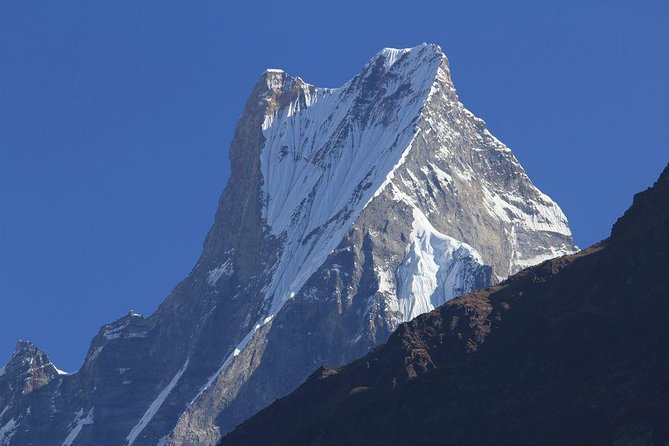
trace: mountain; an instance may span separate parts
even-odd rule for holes
[[[222,445],[404,445],[408,444],[499,445],[537,444],[560,445],[669,445],[669,330],[669,294],[664,278],[669,277],[669,165],[652,188],[635,196],[633,205],[615,225],[610,238],[578,254],[551,260],[523,271],[487,290],[466,294],[399,327],[386,344],[366,356],[336,370],[323,365],[299,389],[254,416],[224,439]]]
[[[28,391],[21,391],[22,376],[8,370],[0,380],[1,444],[132,445],[212,445],[246,418],[297,387],[323,363],[340,365],[359,357],[386,340],[398,326],[462,293],[484,288],[529,265],[575,251],[568,223],[558,206],[533,185],[509,149],[487,131],[484,122],[468,112],[458,100],[446,58],[438,46],[425,44],[409,49],[383,49],[351,80],[337,89],[315,87],[278,69],[267,70],[257,83],[238,122],[230,150],[231,174],[196,266],[148,319],[133,312],[101,329],[93,340],[81,370],[66,376],[46,368]],[[18,350],[11,362],[38,357],[46,365],[48,358],[33,348],[28,355]]]

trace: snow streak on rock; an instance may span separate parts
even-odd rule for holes
[[[128,446],[132,445],[146,426],[152,419],[172,390],[176,385],[181,377],[188,367],[189,361],[187,360],[182,367],[163,390],[158,395],[148,408],[137,424],[132,428],[126,439]]]
[[[94,409],[90,409],[86,416],[83,415],[84,411],[85,410],[81,409],[75,414],[75,418],[72,424],[72,428],[63,442],[61,446],[71,446],[85,425],[89,425],[94,423]]]

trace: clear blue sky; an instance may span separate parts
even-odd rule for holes
[[[510,146],[536,184],[562,206],[572,225],[577,243],[583,247],[607,236],[612,223],[631,202],[632,194],[650,185],[669,159],[669,81],[669,1],[590,2],[518,3],[484,1],[430,2],[246,2],[234,7],[232,2],[154,1],[0,1],[0,364],[8,360],[17,338],[31,339],[46,350],[60,369],[77,370],[98,327],[133,309],[149,315],[195,262],[229,172],[227,154],[236,120],[254,83],[266,67],[279,67],[320,86],[339,86],[351,77],[383,46],[406,47],[426,41],[440,44],[449,57],[456,86],[465,105],[488,123],[493,134]]]

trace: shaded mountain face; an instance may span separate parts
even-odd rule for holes
[[[231,174],[197,265],[149,319],[132,313],[102,328],[93,340],[82,369],[71,375],[48,375],[37,389],[22,395],[12,373],[0,378],[0,428],[5,429],[4,444],[212,445],[243,420],[296,387],[323,362],[339,365],[361,356],[387,339],[399,324],[440,305],[463,292],[482,289],[528,265],[575,250],[568,224],[558,205],[535,188],[511,152],[485,129],[485,123],[463,108],[453,87],[446,57],[436,45],[423,45],[408,50],[382,49],[351,81],[336,89],[318,88],[278,70],[268,70],[258,81],[239,120],[230,151]]]
[[[486,290],[464,295],[412,321],[401,325],[383,346],[359,360],[336,370],[323,365],[296,391],[257,414],[225,438],[221,445],[302,445],[509,444],[596,444],[637,445],[666,444],[669,440],[669,330],[669,298],[665,278],[669,276],[669,165],[652,188],[635,196],[633,205],[616,224],[609,239],[580,253],[551,260],[523,271]]]

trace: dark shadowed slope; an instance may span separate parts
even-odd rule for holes
[[[295,392],[269,406],[224,438],[223,445],[292,445],[491,444],[668,444],[669,428],[669,287],[669,165],[652,188],[635,196],[633,205],[615,224],[610,238],[580,253],[551,260],[521,272],[501,284],[482,292],[467,294],[400,326],[387,343],[367,356],[339,369],[322,367]]]

